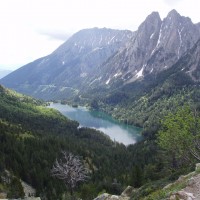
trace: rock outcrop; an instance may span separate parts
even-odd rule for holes
[[[163,189],[159,190],[159,193],[156,194],[157,191],[152,193],[148,196],[144,197],[144,199],[159,199],[159,198],[164,200],[200,200],[200,163],[199,163],[195,165],[197,166],[196,167],[195,171],[183,176],[180,176],[178,180],[165,186]],[[102,194],[93,200],[124,200],[137,199],[136,197],[141,191],[142,187],[138,189],[136,189],[130,186],[128,186],[121,195],[117,196],[118,195],[113,195],[106,193]],[[158,194],[162,194],[159,197]],[[165,194],[165,197],[163,197],[163,194]]]
[[[34,188],[23,181],[21,179],[21,183],[24,190],[25,196],[26,198],[31,197],[35,197],[36,193],[36,190]]]
[[[103,194],[94,199],[95,200],[129,200],[133,193],[134,193],[135,189],[133,187],[129,186],[122,192],[122,194],[118,196],[119,195],[113,195],[106,193]]]
[[[185,176],[181,176],[174,184],[179,183],[181,182],[186,184],[186,188],[185,186],[183,189],[172,194],[169,199],[172,200],[200,200],[200,173],[199,175],[200,169],[200,163],[198,163],[197,165],[196,163],[196,168],[195,172],[193,172]]]

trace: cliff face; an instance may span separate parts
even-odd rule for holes
[[[172,193],[169,199],[172,200],[180,199],[187,200],[196,200],[200,199],[200,163],[198,163],[197,165],[196,163],[196,168],[195,172],[193,172],[185,176],[181,176],[175,183],[169,185],[164,188],[165,189],[172,187],[174,185],[179,185],[181,184],[186,186],[179,191]]]
[[[98,84],[102,84],[111,85],[118,81],[122,81],[124,83],[130,83],[142,78],[149,74],[157,74],[160,72],[169,68],[180,59],[183,54],[188,50],[198,41],[200,33],[199,30],[199,25],[193,24],[190,18],[182,16],[176,11],[172,10],[162,21],[158,13],[154,12],[147,17],[145,21],[141,24],[135,34],[125,48],[120,50],[120,51],[106,62],[101,68],[99,74],[95,77],[101,77]]]

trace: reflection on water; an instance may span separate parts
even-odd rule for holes
[[[64,105],[57,103],[53,103],[49,106],[58,110],[70,119],[78,121],[81,127],[87,127],[94,128],[103,132],[108,135],[111,139],[117,141],[126,145],[133,144],[142,139],[140,133],[141,129],[139,128],[124,124],[119,122],[108,115],[104,113],[96,111],[90,111],[86,108],[85,107],[81,107],[75,108],[68,105]]]

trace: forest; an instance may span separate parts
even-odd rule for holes
[[[181,155],[176,155],[177,165],[173,165],[173,161],[168,153],[169,149],[166,149],[162,142],[155,139],[158,132],[154,132],[154,137],[150,134],[144,134],[144,140],[134,145],[126,146],[110,140],[107,136],[100,132],[89,128],[78,128],[79,123],[68,119],[55,110],[46,107],[45,102],[20,94],[0,86],[0,192],[6,193],[8,198],[18,198],[24,195],[19,180],[21,179],[34,187],[41,198],[50,200],[61,199],[70,194],[69,188],[66,187],[63,182],[55,177],[52,177],[50,172],[56,159],[60,157],[62,151],[70,152],[80,157],[89,170],[89,178],[85,183],[77,185],[75,192],[76,198],[81,198],[85,200],[89,200],[94,198],[103,192],[107,192],[113,194],[119,194],[129,185],[137,188],[143,185],[143,188],[139,194],[132,199],[141,199],[161,187],[166,183],[176,179],[179,175],[192,170],[196,161],[192,156],[190,160],[186,159],[180,163],[178,162]],[[164,122],[160,121],[159,125],[160,129],[160,133],[166,129]],[[5,182],[5,173],[9,171],[11,181]],[[177,110],[174,115],[179,115]],[[194,113],[192,107],[190,113]],[[198,119],[198,109],[196,114]]]

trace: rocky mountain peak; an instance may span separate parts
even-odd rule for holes
[[[176,10],[172,10],[172,12],[171,10],[165,19],[164,17],[163,23],[163,27],[172,28],[170,29],[175,28],[175,29],[177,28],[181,28],[187,25],[187,26],[190,25],[190,26],[192,25],[193,26],[194,25],[189,17],[181,16]]]
[[[194,45],[199,38],[200,30],[198,26],[192,23],[191,19],[187,17],[182,16],[175,10],[171,10],[168,14],[166,18],[164,18],[161,24],[157,41],[157,43],[151,54],[151,56],[148,61],[146,67],[145,71],[148,73],[154,71],[154,72],[158,71],[162,71],[164,69],[171,67],[173,63],[177,61],[184,53]]]
[[[157,34],[160,28],[162,22],[158,12],[155,12],[151,13],[139,27],[134,41],[130,44],[130,48],[136,48],[140,49],[142,48],[146,49],[151,48],[155,45],[155,38],[159,37],[158,36],[158,34]]]
[[[179,18],[182,16],[174,9],[172,10],[168,13],[168,14],[166,18],[173,19]]]
[[[162,25],[161,30],[166,29],[168,30],[168,32],[172,30],[172,29],[177,30],[175,29],[179,28],[185,24],[185,20],[186,18],[180,15],[176,10],[171,10],[173,11],[170,11],[168,15],[166,15],[168,16],[164,18],[163,21]]]
[[[134,82],[134,81],[142,79],[149,74],[156,75],[160,72],[173,66],[187,51],[193,47],[200,37],[200,24],[193,24],[190,18],[182,16],[175,10],[172,10],[162,21],[158,12],[152,12],[139,27],[137,31],[133,32],[126,30],[122,31],[103,28],[84,29],[76,33],[50,55],[40,59],[23,67],[15,72],[2,79],[1,82],[7,86],[15,89],[19,88],[19,92],[26,92],[28,86],[30,87],[28,95],[34,93],[34,96],[47,99],[45,95],[49,97],[49,89],[54,96],[54,92],[69,95],[74,95],[80,88],[88,86],[95,87],[101,86],[104,87],[113,87]],[[37,91],[38,95],[35,95],[33,85],[39,88]]]
[[[158,12],[152,12],[151,14],[147,16],[144,22],[145,23],[146,22],[147,23],[148,22],[161,21],[161,20],[160,16]]]
[[[74,56],[82,54],[85,54],[86,51],[99,50],[96,48],[102,48],[113,45],[121,45],[121,43],[125,42],[132,37],[133,32],[128,30],[122,30],[124,31],[105,28],[95,28],[97,27],[89,29],[84,29],[79,31],[70,37],[66,42],[53,52],[55,54],[59,55],[59,56],[64,54],[65,58],[70,47],[71,54],[72,53],[74,53]]]
[[[123,51],[121,51],[111,59],[102,67],[106,74],[103,78],[104,80],[104,84],[110,84],[117,83],[119,80],[126,84],[142,78],[146,75],[152,73],[156,74],[159,72],[171,67],[188,49],[192,48],[199,38],[200,33],[199,26],[192,23],[192,21],[187,17],[181,16],[176,10],[172,10],[162,21],[158,13],[156,12],[151,13],[139,27],[133,38]]]
[[[173,53],[175,57],[180,58],[181,55],[193,46],[198,39],[199,37],[199,31],[197,27],[193,24],[190,18],[182,16],[175,10],[172,10],[163,21],[160,30],[158,42],[157,49],[165,47],[165,52],[171,54]],[[170,67],[171,64],[165,66]]]
[[[146,19],[139,27],[135,34],[130,41],[123,50],[120,51],[111,58],[101,67],[100,72],[98,72],[102,74],[102,70],[105,71],[104,76],[98,80],[107,85],[111,83],[111,79],[112,80],[120,78],[124,81],[133,81],[138,78],[143,76],[143,71],[145,63],[150,55],[152,51],[156,46],[159,35],[159,32],[162,22],[158,13],[154,12],[146,18]],[[96,77],[102,77],[98,74],[93,80],[99,79]]]
[[[145,36],[149,37],[149,35],[153,37],[153,35],[151,34],[156,33],[154,32],[158,30],[156,29],[159,29],[162,22],[158,12],[154,12],[147,16],[147,17],[143,23],[139,26],[138,31],[137,30],[138,35],[143,34]]]

